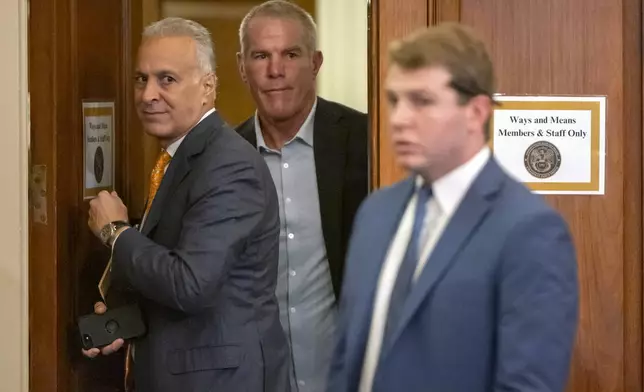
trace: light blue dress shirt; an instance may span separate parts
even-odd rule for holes
[[[298,133],[279,150],[269,149],[262,135],[259,122],[255,115],[255,126],[258,150],[264,158],[271,172],[278,195],[280,211],[280,242],[278,276],[276,294],[280,309],[280,319],[287,336],[291,350],[291,390],[298,392],[325,392],[334,342],[334,330],[337,309],[322,230],[313,146],[314,107]]]

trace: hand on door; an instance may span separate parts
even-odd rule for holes
[[[104,355],[109,355],[117,351],[122,347],[124,343],[123,339],[119,338],[110,344],[100,349],[94,348],[87,350],[82,349],[83,355],[90,358],[93,358],[102,353]],[[97,302],[94,306],[94,312],[97,314],[101,314],[105,313],[107,309],[106,305],[102,302]]]
[[[94,198],[90,202],[88,225],[92,232],[99,238],[101,229],[111,222],[120,221],[128,221],[128,215],[127,208],[115,191],[112,192],[102,191]]]

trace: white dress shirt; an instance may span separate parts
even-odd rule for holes
[[[374,378],[379,361],[382,342],[392,293],[399,269],[406,251],[412,232],[417,196],[415,192],[410,199],[389,248],[381,270],[376,290],[371,323],[362,370],[359,392],[371,392]],[[415,282],[422,271],[445,228],[456,211],[472,183],[486,164],[491,154],[489,149],[486,145],[470,160],[434,182],[431,186],[432,190],[432,196],[428,201],[426,213],[419,239],[419,250],[420,258],[413,278]],[[416,189],[425,184],[424,180],[418,175],[416,181]]]

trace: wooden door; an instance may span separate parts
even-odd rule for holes
[[[546,199],[563,214],[571,228],[578,253],[580,288],[580,321],[568,391],[580,392],[642,391],[642,84],[642,0],[526,0],[518,1],[496,0],[374,0],[372,5],[371,30],[371,90],[372,136],[373,181],[378,187],[400,180],[405,174],[396,164],[388,144],[386,124],[387,114],[381,85],[386,69],[386,48],[391,40],[420,27],[446,20],[459,20],[477,29],[487,43],[496,67],[499,93],[513,95],[526,94],[607,95],[606,193],[601,196],[550,196]]]
[[[87,360],[80,354],[80,341],[74,328],[78,316],[92,312],[94,303],[99,297],[96,285],[110,253],[93,237],[87,227],[88,202],[83,199],[83,128],[81,101],[85,99],[107,99],[115,102],[115,188],[129,207],[131,216],[139,216],[143,206],[144,174],[141,157],[142,133],[133,112],[132,91],[132,61],[141,31],[141,0],[100,1],[44,0],[31,0],[29,28],[29,86],[31,98],[31,162],[37,175],[32,176],[32,181],[43,184],[45,198],[38,203],[32,198],[31,214],[37,221],[32,220],[29,239],[30,377],[30,390],[34,392],[121,391],[123,354],[95,360]]]

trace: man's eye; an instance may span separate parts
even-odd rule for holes
[[[427,98],[421,97],[412,97],[411,101],[413,104],[413,105],[418,107],[422,106],[426,106],[432,104],[432,100]]]

